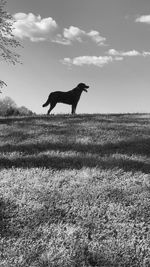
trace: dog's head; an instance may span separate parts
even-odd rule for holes
[[[77,87],[78,88],[83,90],[81,91],[89,92],[86,90],[90,87],[89,86],[83,83],[79,83]]]

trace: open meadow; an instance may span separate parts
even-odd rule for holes
[[[85,114],[76,116],[66,115],[0,118],[0,245],[0,267],[89,267],[93,266],[110,267],[150,266],[150,114],[121,114],[115,115]]]

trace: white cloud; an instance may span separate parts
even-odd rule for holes
[[[96,56],[79,56],[81,57],[76,57],[72,59],[70,58],[64,58],[62,61],[63,64],[66,64],[70,66],[72,65],[81,66],[86,65],[90,65],[88,66],[92,65],[100,67],[102,67],[107,64],[113,61],[112,57],[110,56],[98,56],[100,57]]]
[[[114,49],[110,49],[107,53],[108,55],[117,57],[121,57],[122,60],[124,57],[132,57],[139,56],[143,56],[145,57],[150,56],[150,52],[148,51],[146,51],[140,52],[136,50],[126,51],[127,52],[122,51],[118,51]]]
[[[69,29],[65,28],[64,31],[63,35],[64,37],[65,38],[71,41],[77,41],[82,42],[82,39],[85,34],[86,36],[86,33],[82,30],[79,29],[79,28],[72,26],[71,25]]]
[[[114,58],[116,61],[122,61],[123,59],[123,57],[119,56],[118,56]]]
[[[138,22],[150,24],[150,15],[144,15],[139,17],[134,21],[137,22]]]
[[[63,33],[63,34],[58,33],[58,26],[56,22],[53,18],[49,17],[47,18],[43,18],[42,19],[40,15],[37,16],[32,13],[27,14],[23,13],[17,13],[13,16],[15,21],[13,27],[13,35],[21,39],[27,38],[32,42],[49,40],[50,41],[58,43],[65,45],[71,45],[74,41],[81,42],[86,41],[90,39],[98,45],[103,45],[106,39],[106,38],[102,37],[98,31],[92,30],[90,32],[86,32],[82,30],[77,27],[71,26],[68,28],[64,28]]]
[[[109,55],[115,56],[119,56],[123,57],[127,56],[131,57],[129,56],[137,56],[141,55],[138,51],[134,50],[129,51],[125,52],[121,51],[118,51],[114,49],[110,49],[108,52]]]
[[[63,38],[61,34],[57,34],[56,37],[53,38],[52,42],[64,45],[71,45],[71,41],[67,39]]]
[[[61,35],[58,36],[58,38],[56,38],[56,42],[63,44],[72,44],[72,42],[76,41],[81,43],[81,42],[89,40],[89,39],[96,43],[98,45],[103,45],[106,39],[105,37],[102,37],[98,31],[92,30],[90,32],[86,32],[77,27],[71,26],[69,28],[65,28],[63,32],[63,36]]]
[[[150,56],[150,52],[148,51],[138,52],[137,50],[133,50],[125,52],[121,51],[118,51],[114,49],[111,49],[107,52],[108,56],[82,56],[71,58],[67,57],[60,61],[63,63],[71,67],[72,65],[79,66],[87,65],[89,66],[93,65],[98,67],[102,67],[107,64],[116,61],[121,61],[126,57],[144,56],[145,57]]]
[[[130,51],[124,52],[123,51],[122,56],[139,56],[140,54],[138,51],[134,50]]]
[[[44,41],[44,40],[53,38],[53,34],[57,28],[58,27],[56,22],[51,17],[45,18],[42,19],[40,15],[37,16],[31,13],[27,14],[23,13],[17,13],[13,16],[15,20],[15,22],[13,28],[13,35],[21,39],[25,38],[29,38],[30,40],[34,42],[37,41]]]
[[[150,56],[150,52],[144,51],[142,54],[144,57],[149,56]]]
[[[92,40],[99,45],[103,45],[106,39],[105,37],[100,36],[100,33],[98,31],[92,30],[86,35],[90,37],[91,37]]]

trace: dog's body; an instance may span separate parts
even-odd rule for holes
[[[57,103],[61,103],[68,104],[72,106],[72,114],[75,114],[76,108],[82,92],[84,91],[87,92],[87,88],[89,88],[90,87],[86,85],[83,83],[79,83],[77,87],[71,90],[66,92],[58,91],[53,92],[49,95],[48,99],[44,105],[43,103],[43,107],[45,107],[49,105],[50,103],[50,109],[49,109],[47,114],[50,114],[51,110],[55,107]]]

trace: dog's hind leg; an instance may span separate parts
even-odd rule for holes
[[[56,105],[58,103],[51,103],[50,109],[48,110],[47,115],[49,115],[52,110]]]
[[[73,104],[72,107],[72,109],[71,114],[75,114],[76,110],[76,108],[77,104]]]

